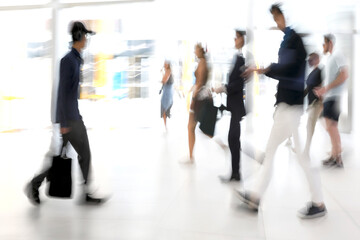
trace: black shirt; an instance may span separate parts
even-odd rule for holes
[[[78,105],[78,93],[80,78],[80,67],[83,61],[81,57],[79,52],[73,47],[70,52],[64,56],[61,60],[60,67],[60,78],[58,92],[57,107],[56,122],[60,123],[61,127],[69,127],[69,121],[81,120],[82,118],[79,112]]]

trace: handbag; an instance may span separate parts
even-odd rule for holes
[[[213,105],[213,99],[211,98],[207,98],[203,100],[202,99],[201,107],[199,110],[199,119],[198,119],[200,123],[199,127],[202,132],[207,135],[211,137],[215,136],[214,135],[215,127],[217,119],[218,108]]]
[[[66,150],[64,155],[62,155],[63,151],[65,148],[67,142],[65,140],[61,149],[60,155],[56,156],[53,156],[52,160],[52,164],[49,171],[47,178],[48,182],[48,188],[47,195],[51,197],[66,198],[71,198],[72,192],[72,159],[67,157],[66,156]]]

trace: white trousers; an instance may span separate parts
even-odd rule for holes
[[[305,174],[308,182],[311,194],[311,201],[318,203],[323,203],[320,174],[317,169],[311,167],[310,157],[308,153],[303,153],[301,146],[298,129],[299,128],[301,116],[303,112],[303,105],[293,105],[293,106],[283,103],[277,105],[274,115],[274,121],[266,148],[265,153],[265,158],[263,164],[263,171],[256,186],[255,191],[259,198],[264,194],[272,177],[274,161],[274,157],[277,149],[280,144],[293,135],[293,137],[297,159]]]

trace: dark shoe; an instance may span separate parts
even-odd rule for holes
[[[106,200],[103,198],[96,198],[92,197],[88,194],[86,194],[85,197],[85,202],[89,204],[93,204],[96,205],[104,203]]]
[[[334,166],[336,166],[338,168],[343,168],[344,167],[343,164],[342,158],[343,157],[339,156],[333,161],[335,162]]]
[[[303,219],[310,219],[324,216],[327,212],[326,208],[324,205],[320,207],[311,202],[309,202],[306,207],[303,208],[299,210],[298,214],[298,218],[299,217]]]
[[[39,192],[37,188],[33,186],[32,182],[30,182],[26,185],[25,189],[25,193],[31,203],[35,205],[40,205],[40,203]]]
[[[231,175],[230,177],[228,176],[219,176],[220,181],[224,183],[233,182],[231,181],[237,182],[241,181],[241,179],[240,175]]]
[[[326,166],[333,166],[335,164],[335,160],[334,157],[331,156],[331,157],[327,159],[322,161],[323,165]]]
[[[237,190],[235,190],[235,195],[251,209],[258,211],[260,200],[250,196],[250,194],[246,192],[242,192]]]

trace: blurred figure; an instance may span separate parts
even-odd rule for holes
[[[348,77],[348,71],[346,62],[344,56],[339,52],[334,50],[335,40],[335,36],[331,34],[326,34],[324,38],[323,50],[324,54],[330,54],[326,66],[326,72],[325,85],[322,87],[315,90],[315,92],[318,96],[323,98],[323,111],[322,115],[325,119],[327,131],[330,137],[332,146],[332,150],[330,158],[323,161],[323,165],[328,166],[335,166],[341,168],[343,167],[343,163],[341,155],[341,140],[338,128],[338,124],[340,113],[340,102],[344,87],[344,83]]]
[[[64,143],[70,142],[73,147],[78,154],[78,159],[83,177],[84,181],[84,193],[85,191],[84,201],[97,204],[102,203],[104,199],[98,198],[94,198],[89,191],[89,177],[91,158],[90,148],[86,128],[82,120],[78,107],[78,92],[81,70],[80,68],[83,62],[80,54],[83,48],[85,48],[88,34],[95,34],[86,28],[82,22],[74,22],[71,29],[71,33],[73,42],[71,51],[64,56],[61,60],[60,67],[60,76],[57,99],[56,122],[60,124],[60,131]],[[42,173],[34,177],[28,185],[27,190],[27,195],[31,203],[40,204],[39,189],[42,183],[49,173],[49,169],[45,169]]]
[[[167,117],[170,118],[170,110],[172,106],[173,102],[173,83],[174,83],[170,62],[166,61],[165,61],[164,66],[164,74],[162,80],[162,84],[161,111],[161,117],[162,117],[164,121],[165,128],[167,131],[167,127],[166,122]]]
[[[304,96],[308,96],[308,106],[307,113],[308,111],[307,132],[307,137],[305,146],[304,153],[308,154],[310,150],[310,147],[315,128],[318,119],[323,108],[322,100],[316,95],[314,91],[316,87],[321,87],[322,83],[322,71],[319,67],[320,59],[319,55],[313,51],[309,56],[308,62],[309,66],[313,68],[306,81],[307,86],[304,92]]]
[[[205,57],[205,51],[200,43],[195,45],[195,54],[198,60],[198,64],[197,68],[194,73],[196,78],[195,83],[191,89],[192,91],[192,100],[190,105],[188,127],[189,154],[189,159],[184,163],[194,163],[193,151],[195,143],[195,131],[196,125],[200,118],[201,102],[204,99],[210,96],[211,96],[211,92],[206,88],[206,86],[208,79],[208,70],[207,61]]]
[[[245,79],[241,75],[245,69],[245,59],[242,52],[242,49],[245,43],[244,36],[247,33],[244,31],[236,30],[235,47],[238,51],[236,55],[234,56],[234,60],[231,72],[229,76],[228,84],[213,90],[217,93],[226,92],[227,96],[227,110],[231,112],[231,117],[229,130],[228,135],[228,141],[231,154],[232,172],[230,176],[219,176],[220,180],[224,182],[237,181],[241,181],[240,160],[240,153],[241,145],[240,141],[241,129],[240,122],[246,114],[243,98],[244,92],[243,93]]]
[[[265,69],[247,69],[244,76],[255,70],[259,73],[278,80],[276,99],[276,109],[274,115],[274,120],[269,139],[267,143],[263,168],[263,174],[259,180],[257,188],[254,192],[243,191],[236,191],[236,195],[251,208],[258,210],[260,201],[268,186],[271,179],[274,162],[274,157],[278,146],[292,135],[295,145],[297,158],[306,175],[310,187],[312,202],[308,203],[307,206],[299,211],[298,216],[302,218],[314,218],[326,215],[326,209],[323,201],[320,177],[319,173],[314,171],[316,169],[311,168],[309,156],[301,153],[298,129],[303,111],[303,104],[304,98],[303,94],[305,78],[306,52],[301,37],[292,29],[286,26],[285,18],[279,4],[275,4],[271,6],[270,11],[277,26],[285,34],[278,53],[279,56],[278,63],[273,63]]]

